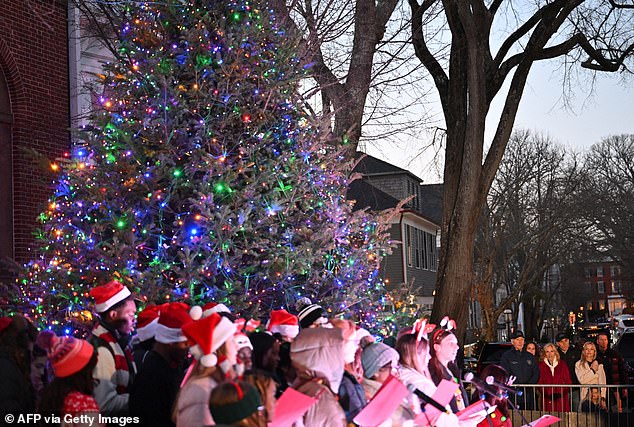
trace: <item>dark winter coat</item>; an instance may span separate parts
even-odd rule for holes
[[[30,385],[18,367],[13,357],[7,352],[0,347],[0,419],[4,420],[5,415],[12,414],[17,418],[17,414],[34,413],[34,396]]]
[[[171,420],[173,407],[183,375],[180,365],[172,366],[160,355],[154,351],[150,351],[145,358],[142,369],[136,377],[130,393],[129,403],[131,416],[139,416],[140,426],[157,427],[175,427]]]
[[[503,368],[511,375],[516,377],[515,383],[520,384],[537,384],[539,377],[539,369],[536,361],[532,354],[525,351],[519,351],[513,348],[503,353],[500,363]]]
[[[624,358],[617,352],[611,348],[608,347],[605,352],[601,352],[597,345],[597,354],[596,358],[599,363],[603,365],[606,376],[607,384],[617,385],[622,384],[627,384],[628,380],[628,376],[627,369]]]
[[[367,404],[365,393],[363,387],[351,373],[344,371],[343,377],[339,389],[339,403],[342,407],[345,413],[347,422],[351,423],[354,418]]]
[[[573,384],[579,384],[578,378],[575,374],[575,363],[581,359],[581,351],[577,349],[574,345],[570,344],[568,351],[564,353],[557,345],[557,350],[560,356],[560,359],[565,362],[568,368],[571,378]]]

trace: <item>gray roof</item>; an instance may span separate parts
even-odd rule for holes
[[[347,199],[357,201],[354,207],[354,211],[368,207],[372,210],[377,211],[394,208],[398,205],[399,200],[386,193],[362,179],[358,179],[349,184],[347,192]]]

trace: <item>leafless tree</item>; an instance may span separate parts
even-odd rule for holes
[[[577,203],[582,182],[582,172],[575,155],[567,152],[548,138],[528,131],[516,131],[511,138],[507,150],[491,188],[480,222],[475,253],[476,279],[473,293],[482,308],[483,328],[482,334],[485,339],[492,340],[498,317],[507,309],[524,301],[527,332],[536,337],[539,325],[550,309],[549,305],[559,289],[558,284],[548,274],[552,267],[561,262],[567,262],[569,256],[579,244],[579,235],[584,232]],[[503,289],[501,301],[496,298],[496,291]]]
[[[535,62],[555,58],[565,59],[567,65],[579,64],[593,71],[610,71],[627,70],[634,47],[631,1],[597,0],[555,0],[528,2],[515,2],[499,0],[417,0],[408,0],[412,14],[412,39],[417,57],[430,73],[438,92],[447,127],[444,172],[444,198],[440,261],[432,321],[448,314],[457,320],[460,336],[466,326],[467,306],[455,302],[469,299],[474,281],[472,264],[475,238],[481,211],[508,142],[531,67]],[[496,123],[493,139],[485,151],[485,121],[495,98],[503,98],[502,112]],[[438,34],[440,28],[445,30],[444,37],[434,38],[429,34]],[[508,90],[502,90],[508,80]]]
[[[587,179],[584,190],[584,201],[587,207],[586,213],[588,222],[588,231],[587,236],[595,254],[610,257],[622,263],[624,276],[630,279],[634,277],[634,135],[618,135],[607,137],[592,147],[585,159],[585,169],[587,173]]]
[[[406,134],[412,137],[426,124],[420,117],[425,114],[426,91],[430,88],[416,83],[428,75],[416,59],[409,38],[409,12],[403,3],[397,0],[269,0],[284,27],[302,36],[309,74],[317,84],[308,86],[307,92],[319,95],[323,116],[331,119],[329,123],[334,143],[349,145],[351,154],[356,150],[362,137],[364,141],[383,141],[396,135]]]

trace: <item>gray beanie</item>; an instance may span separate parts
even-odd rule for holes
[[[391,362],[393,366],[398,362],[399,356],[396,350],[386,344],[378,342],[380,343],[372,343],[364,348],[361,355],[361,360],[364,372],[364,376],[367,378],[371,378],[378,372],[380,368]]]

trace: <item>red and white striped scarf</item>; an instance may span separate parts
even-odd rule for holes
[[[116,385],[117,393],[121,394],[128,393],[130,384],[136,370],[134,359],[129,347],[123,349],[114,335],[99,322],[92,331],[92,334],[102,342],[106,342],[114,358],[116,373],[113,379]]]

